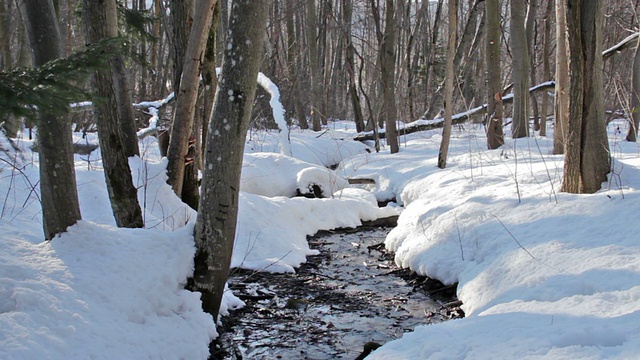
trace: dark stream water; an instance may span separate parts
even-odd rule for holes
[[[321,254],[309,257],[307,262],[293,274],[273,274],[236,271],[228,282],[234,293],[246,302],[247,306],[224,318],[221,337],[216,345],[215,359],[354,359],[360,354],[365,343],[373,341],[381,344],[400,337],[417,326],[444,321],[448,319],[463,316],[455,297],[455,286],[447,287],[436,281],[416,275],[407,270],[398,269],[393,262],[393,254],[386,252],[382,243],[390,229],[369,229],[355,232],[324,232],[309,239],[312,248],[320,250]]]

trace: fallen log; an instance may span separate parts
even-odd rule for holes
[[[440,119],[426,120],[419,120],[406,124],[398,129],[397,131],[399,135],[405,135],[417,132],[442,128],[444,124],[444,118],[438,118]],[[453,115],[451,123],[455,125],[467,122],[472,116],[486,113],[487,104],[482,105],[464,112]],[[549,81],[530,88],[529,91],[532,95],[555,88],[555,81]],[[365,133],[360,133],[354,136],[354,140],[359,141],[375,140],[373,132],[367,132]],[[513,102],[513,93],[510,93],[502,98],[502,104],[508,104]],[[385,138],[386,134],[384,129],[381,129],[378,134],[380,138]]]
[[[362,221],[362,226],[371,227],[396,227],[397,225],[397,221],[399,217],[398,215],[393,215],[395,216],[391,216],[374,220],[366,221]]]
[[[347,180],[349,184],[375,184],[375,180],[374,179],[364,178],[348,178]]]

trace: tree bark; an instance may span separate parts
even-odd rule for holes
[[[177,95],[176,107],[167,157],[168,161],[167,170],[168,182],[179,197],[183,198],[183,187],[185,172],[185,162],[189,147],[195,143],[195,136],[192,131],[193,127],[196,101],[198,96],[199,78],[205,46],[211,25],[213,12],[217,0],[198,1],[185,55],[180,85]],[[190,194],[189,206],[197,207],[197,195]]]
[[[295,10],[293,1],[285,1],[286,8],[285,12],[286,16],[287,42],[287,66],[289,70],[291,86],[290,91],[291,102],[293,103],[294,117],[297,118],[300,129],[308,129],[308,124],[300,97],[301,91],[300,91],[302,75],[300,64],[300,44],[301,40],[296,36],[296,23],[294,15]]]
[[[525,23],[525,27],[527,43],[527,49],[529,56],[529,84],[537,84],[536,69],[536,52],[535,50],[537,38],[537,28],[536,21],[538,5],[538,0],[529,0],[529,3]],[[540,128],[540,117],[537,96],[531,96],[529,99],[534,122],[534,131],[538,131]]]
[[[634,55],[631,88],[631,120],[626,140],[632,142],[637,142],[638,130],[640,122],[640,37]]]
[[[399,149],[398,139],[396,127],[396,118],[397,114],[395,94],[395,64],[396,30],[394,4],[394,0],[386,0],[385,19],[385,27],[383,39],[381,46],[381,75],[383,90],[383,98],[385,118],[385,126],[387,135],[386,139],[390,149],[390,153],[397,153]]]
[[[240,176],[246,135],[249,125],[254,96],[257,84],[257,76],[262,58],[264,32],[270,0],[234,0],[231,9],[230,24],[225,43],[229,45],[225,49],[221,78],[215,100],[215,105],[210,125],[203,174],[202,192],[195,232],[196,247],[195,268],[192,287],[202,292],[203,308],[217,319],[226,280],[228,276],[236,229],[239,198]]]
[[[604,3],[595,2],[568,0],[565,8],[567,25],[570,79],[569,118],[566,136],[565,149],[564,176],[562,190],[571,193],[595,193],[607,179],[607,175],[610,171],[610,160],[602,93],[603,89],[603,60],[602,53],[603,41]]]
[[[221,16],[221,1],[216,1],[212,21],[204,54],[202,68],[202,76],[204,88],[204,95],[202,121],[202,137],[200,160],[201,166],[204,160],[204,151],[206,147],[206,140],[208,137],[208,126],[213,108],[213,103],[217,87],[218,81],[216,69],[216,45],[218,41],[217,29],[219,25]]]
[[[433,93],[436,85],[436,75],[435,71],[436,63],[436,53],[439,34],[441,16],[442,10],[443,0],[438,0],[433,24],[431,38],[427,48],[427,63],[426,74],[425,89],[427,94]],[[439,109],[434,106],[429,106],[423,115],[423,118],[428,119],[432,119],[437,113]]]
[[[5,70],[11,68],[12,64],[11,52],[10,35],[10,18],[9,16],[7,0],[0,0],[0,70]]]
[[[45,239],[50,240],[81,219],[76,182],[73,155],[71,124],[67,115],[62,116],[40,113],[38,117],[38,136],[40,185],[41,199],[43,214],[43,224]],[[61,38],[52,0],[24,0],[21,4],[25,24],[35,66],[40,66],[50,61],[61,57]]]
[[[475,0],[470,9],[469,15],[464,27],[460,41],[456,48],[455,52],[454,63],[457,68],[457,73],[462,75],[471,64],[470,57],[470,51],[474,43],[475,36],[478,23],[478,17],[481,16],[484,10],[484,0]],[[443,92],[446,85],[437,87],[432,96],[429,107],[425,115],[438,113],[443,106]],[[466,83],[473,83],[473,78],[461,78]],[[459,84],[457,76],[454,82],[454,87]]]
[[[128,151],[135,151],[127,148],[120,124],[133,123],[133,111],[130,91],[127,93],[126,77],[122,58],[118,56],[109,60],[109,69],[93,73],[92,82],[99,97],[95,104],[99,139],[106,182],[113,214],[118,227],[139,228],[144,226],[141,209],[137,197],[137,190],[134,186],[128,161]],[[117,13],[116,0],[83,0],[83,13],[87,42],[94,43],[117,36]],[[137,138],[134,130],[133,135],[127,134],[129,138],[133,137],[136,142],[135,150],[137,150]],[[126,119],[122,116],[131,116]]]
[[[453,109],[453,90],[455,73],[454,72],[454,61],[456,49],[457,15],[457,0],[449,0],[448,5],[449,29],[449,40],[447,56],[446,69],[445,94],[445,111],[444,115],[445,119],[442,138],[438,160],[438,167],[442,169],[446,167],[449,144],[451,134]]]
[[[514,139],[528,136],[529,120],[528,112],[529,98],[529,61],[527,41],[525,26],[525,15],[526,7],[525,0],[511,0],[511,6],[510,33],[513,68],[514,98],[512,117],[512,136]]]
[[[543,81],[551,80],[549,56],[550,58],[551,36],[551,16],[552,16],[554,7],[553,0],[547,0],[547,8],[545,12],[544,23],[544,32],[542,61],[543,65],[542,74],[543,72]],[[542,94],[541,109],[541,116],[539,134],[541,136],[546,136],[547,120],[549,109],[549,97],[546,92]]]
[[[504,144],[504,138],[502,126],[503,121],[502,96],[500,57],[500,38],[501,34],[500,27],[500,4],[499,0],[486,0],[485,9],[487,34],[486,35],[486,60],[487,82],[487,102],[488,106],[487,111],[487,143],[489,149],[496,149]]]
[[[359,94],[357,89],[355,69],[355,50],[352,41],[351,27],[353,12],[353,0],[343,0],[343,17],[345,53],[346,71],[347,69],[349,80],[349,94],[353,112],[357,132],[361,132],[365,130],[365,126]]]
[[[11,24],[10,4],[5,0],[0,0],[0,70],[9,70],[13,65],[11,50],[11,38],[10,34]],[[4,130],[7,137],[10,138],[16,138],[20,129],[21,119],[13,114],[8,114],[0,123],[0,127]]]
[[[566,0],[556,0],[556,76],[554,128],[554,154],[563,154],[565,149],[565,135],[568,121],[569,111],[569,91],[570,87],[568,56],[568,49],[566,7]]]
[[[173,48],[172,53],[173,66],[174,70],[173,79],[173,87],[176,94],[178,94],[184,64],[186,51],[190,34],[191,25],[193,21],[193,0],[171,0],[170,5],[170,12],[173,32],[172,41]]]
[[[322,92],[320,87],[320,83],[322,79],[319,62],[319,55],[317,37],[317,21],[315,1],[306,1],[306,7],[307,19],[306,28],[309,62],[310,72],[311,94],[311,114],[312,131],[321,131],[321,117],[325,115],[320,113],[322,106]]]

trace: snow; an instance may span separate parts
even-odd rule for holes
[[[196,213],[176,198],[166,183],[166,159],[160,157],[153,137],[141,139],[141,156],[129,159],[147,229],[117,229],[112,215],[104,179],[99,148],[90,155],[75,155],[77,182],[83,220],[51,242],[42,242],[41,212],[36,194],[31,189],[38,181],[37,155],[30,151],[31,142],[23,140],[16,141],[23,153],[11,152],[11,145],[4,137],[0,143],[5,152],[0,152],[3,160],[0,171],[2,211],[0,218],[0,310],[0,359],[46,358],[51,359],[90,358],[207,359],[209,341],[217,335],[213,318],[201,310],[200,295],[183,289],[192,272],[195,247],[192,235]],[[398,214],[394,207],[380,209],[370,193],[360,189],[343,189],[347,182],[322,166],[274,153],[259,153],[248,150],[245,162],[236,248],[232,261],[233,266],[275,272],[291,272],[315,252],[309,248],[305,238],[321,229],[358,226],[364,221]],[[340,151],[328,152],[323,148],[327,142],[337,145],[351,140],[324,139],[313,145],[306,139],[299,152],[319,163],[336,162]],[[290,198],[298,186],[308,186],[311,181],[326,189],[326,199]],[[244,305],[228,291],[225,295],[222,312]],[[73,141],[97,144],[96,134],[76,134]],[[251,164],[268,175],[260,181],[251,183]],[[259,195],[264,184],[279,188],[280,192]],[[350,144],[345,149],[362,149]],[[307,174],[298,180],[298,173]]]
[[[454,127],[448,169],[438,170],[436,163],[441,137],[439,129],[402,136],[399,154],[366,152],[366,145],[350,140],[356,133],[353,124],[335,121],[321,133],[293,129],[289,136],[292,156],[282,153],[280,132],[250,132],[245,150],[237,234],[232,266],[268,272],[292,272],[312,253],[305,237],[322,229],[357,226],[365,221],[400,213],[399,224],[387,237],[386,246],[396,252],[396,263],[449,284],[456,282],[467,318],[421,327],[373,352],[368,359],[631,359],[640,357],[640,251],[634,219],[640,211],[640,147],[623,141],[627,123],[615,120],[609,127],[614,172],[596,195],[561,194],[563,156],[551,155],[552,136],[510,140],[499,150],[487,151],[482,126]],[[160,157],[153,136],[141,140],[141,156],[129,159],[145,219],[146,229],[116,229],[110,209],[99,152],[75,157],[78,188],[83,220],[49,243],[43,241],[40,206],[32,186],[38,182],[37,156],[29,150],[29,140],[14,141],[23,153],[14,153],[5,138],[0,143],[0,204],[0,359],[117,359],[207,359],[209,341],[217,335],[213,319],[201,310],[200,295],[183,289],[193,269],[195,212],[180,202],[166,184],[166,160]],[[292,197],[297,190],[316,184],[326,197],[322,199]],[[223,312],[244,305],[226,291]],[[372,178],[376,185],[347,185],[347,178]],[[376,202],[394,199],[403,206],[378,207]],[[79,133],[75,141],[97,143],[92,133],[82,140]],[[325,167],[340,164],[335,171]]]
[[[278,87],[267,76],[260,72],[259,71],[257,80],[259,85],[267,91],[270,95],[270,99],[269,103],[272,109],[274,119],[280,130],[280,139],[279,143],[282,154],[292,156],[289,140],[289,130],[285,118],[285,112],[282,104],[280,100],[280,92]],[[249,40],[247,40],[247,45],[249,44]]]

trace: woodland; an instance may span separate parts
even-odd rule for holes
[[[451,277],[439,270],[459,267],[448,263],[438,270],[427,264],[418,250],[433,246],[415,239],[421,220],[436,228],[436,209],[424,204],[420,222],[409,223],[409,205],[437,195],[415,185],[423,180],[451,190],[421,165],[403,164],[401,156],[413,156],[415,141],[427,139],[435,147],[422,149],[431,156],[429,166],[444,171],[473,172],[515,159],[514,168],[501,177],[514,180],[517,204],[526,203],[528,193],[519,180],[519,144],[527,143],[531,175],[557,205],[559,193],[569,196],[596,195],[613,184],[632,192],[631,181],[621,174],[620,160],[632,155],[640,117],[640,38],[637,0],[594,1],[580,0],[226,0],[0,0],[0,125],[2,132],[0,175],[10,173],[0,221],[14,234],[9,217],[24,195],[24,205],[37,198],[38,212],[23,211],[40,220],[43,233],[27,236],[54,247],[66,237],[88,236],[95,224],[81,188],[89,176],[81,170],[96,153],[114,229],[149,229],[152,208],[147,202],[148,172],[147,157],[155,153],[162,185],[152,185],[176,217],[181,226],[169,226],[187,239],[178,252],[182,257],[172,269],[176,285],[199,298],[179,295],[207,341],[215,339],[217,319],[239,304],[226,287],[231,268],[258,270],[275,256],[282,272],[294,271],[312,252],[305,241],[288,243],[297,259],[285,261],[265,248],[254,266],[238,260],[237,248],[246,225],[242,214],[261,224],[254,195],[291,197],[298,195],[339,201],[349,185],[372,192],[382,209],[368,209],[369,194],[345,192],[362,203],[358,220],[344,224],[338,219],[300,231],[306,236],[321,230],[360,226],[360,222],[401,215],[397,227],[387,236],[386,248],[396,253],[395,264],[459,288],[458,294],[468,315],[495,310],[466,291],[463,275]],[[247,185],[250,161],[297,176],[293,191],[266,190],[258,184]],[[379,167],[357,159],[396,154],[398,162]],[[525,219],[522,215],[506,225],[493,212],[497,222],[532,259],[538,260],[507,228]],[[311,150],[317,151],[315,164],[307,169],[290,159]],[[252,154],[258,146],[274,146],[286,160]],[[405,344],[375,353],[404,358]],[[455,223],[446,230],[456,229],[463,264],[465,252],[456,212]],[[28,191],[16,197],[15,176],[24,177]],[[464,136],[474,139],[474,151],[461,154]],[[327,153],[344,146],[354,152],[333,158]],[[327,133],[333,142],[323,150],[315,143]],[[280,190],[275,169],[264,182]],[[404,179],[394,175],[418,170],[426,175]],[[294,212],[314,212],[297,203],[289,205]],[[539,182],[537,166],[543,166],[547,179]],[[541,161],[531,160],[534,141]],[[19,359],[20,351],[1,346]],[[468,210],[474,224],[477,208]],[[308,140],[307,150],[294,147]],[[216,321],[206,325],[205,313]],[[487,188],[496,184],[478,179]],[[157,222],[167,227],[167,216]],[[145,180],[136,177],[144,168]],[[18,244],[21,236],[9,236]]]

